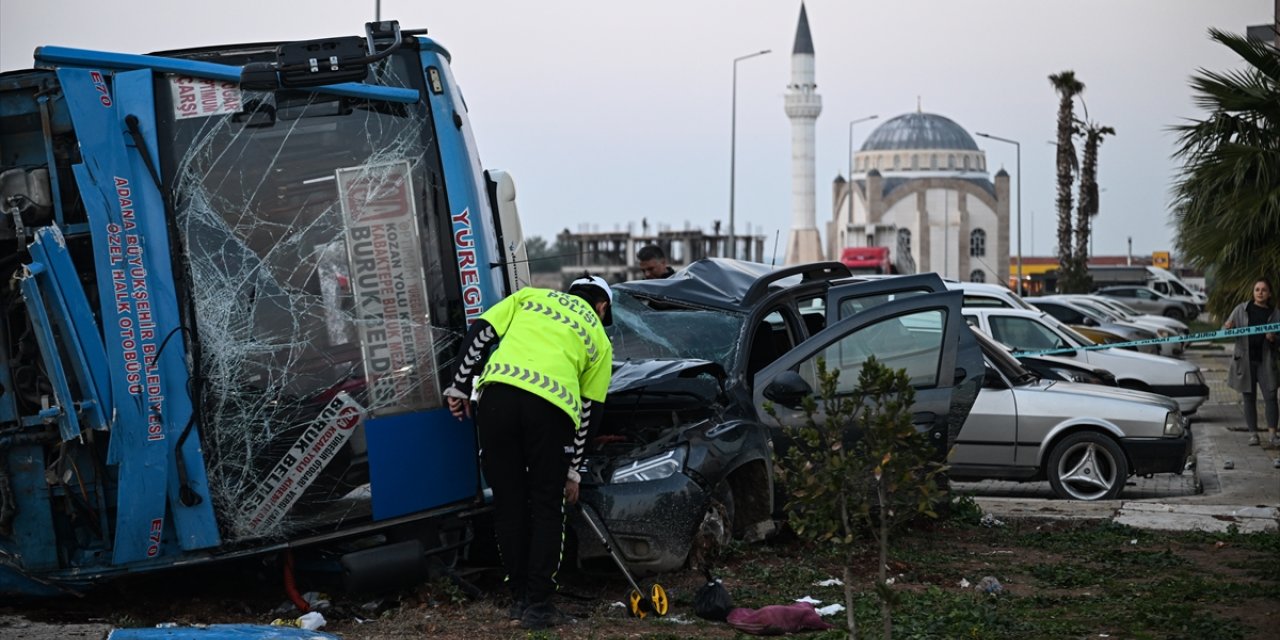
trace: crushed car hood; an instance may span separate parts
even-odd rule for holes
[[[614,395],[681,378],[691,378],[705,373],[713,376],[722,383],[727,377],[722,366],[715,362],[694,359],[680,360],[631,360],[614,363],[609,394]]]

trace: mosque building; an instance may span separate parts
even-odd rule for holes
[[[838,260],[844,247],[889,247],[891,261],[900,273],[933,272],[957,280],[996,283],[1009,281],[1010,196],[1009,174],[1002,169],[989,178],[985,154],[962,126],[944,116],[916,110],[887,120],[874,130],[850,160],[852,176],[835,178],[832,190],[832,215],[826,226],[826,251],[821,248],[817,233],[814,194],[816,183],[814,126],[823,106],[815,82],[815,51],[806,11],[802,3],[792,55],[792,74],[785,100],[786,112],[792,124],[792,222],[786,260],[788,264],[823,259]]]
[[[900,272],[939,272],[943,277],[976,282],[1002,283],[1008,281],[1010,192],[1009,175],[1002,169],[996,173],[994,182],[988,178],[985,154],[965,129],[945,116],[918,111],[891,118],[872,132],[852,158],[852,180],[837,176],[833,184],[833,212],[827,231],[829,255],[837,259],[844,247],[889,246],[891,260]]]

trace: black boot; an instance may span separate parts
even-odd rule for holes
[[[565,618],[551,602],[545,600],[544,602],[532,603],[525,609],[519,627],[530,630],[538,630],[558,626],[565,622]]]

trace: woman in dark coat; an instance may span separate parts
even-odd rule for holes
[[[1228,385],[1242,394],[1243,406],[1250,445],[1258,445],[1256,397],[1255,385],[1263,395],[1265,415],[1272,445],[1280,447],[1280,438],[1277,434],[1277,352],[1276,333],[1260,333],[1236,337],[1234,356],[1228,372]],[[1269,280],[1261,278],[1254,282],[1251,301],[1239,304],[1231,313],[1223,327],[1227,329],[1276,323],[1280,321],[1280,311],[1276,307]]]

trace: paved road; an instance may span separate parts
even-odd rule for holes
[[[1156,517],[1155,528],[1223,529],[1234,523],[1246,530],[1275,530],[1280,506],[1280,468],[1275,467],[1280,449],[1247,445],[1239,394],[1227,387],[1225,381],[1231,351],[1224,345],[1209,349],[1190,349],[1185,358],[1200,365],[1210,389],[1210,397],[1193,418],[1192,428],[1198,464],[1197,472],[1180,475],[1163,474],[1148,478],[1132,478],[1118,500],[1090,503],[1056,499],[1047,482],[1023,483],[992,481],[953,484],[956,490],[973,493],[983,508],[998,515],[1021,516],[1114,518],[1144,527],[1150,513],[1169,514],[1174,523]]]

